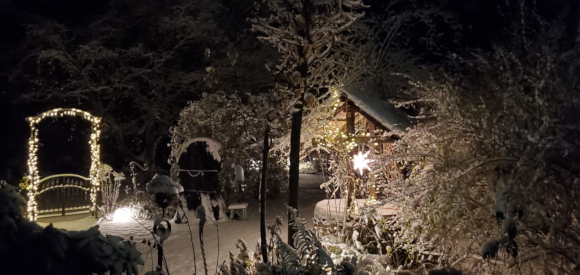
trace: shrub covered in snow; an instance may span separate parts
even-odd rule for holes
[[[211,94],[204,94],[200,101],[191,102],[181,113],[178,125],[172,128],[172,140],[170,144],[172,148],[172,178],[176,178],[178,173],[177,158],[184,142],[194,138],[204,137],[221,142],[221,154],[222,168],[219,176],[221,191],[226,197],[230,194],[232,185],[235,181],[235,165],[241,165],[244,169],[245,182],[249,185],[248,189],[257,196],[260,179],[260,171],[261,147],[263,143],[259,137],[263,136],[264,123],[256,117],[256,112],[267,110],[269,106],[257,106],[263,102],[259,96],[236,94],[227,95],[219,92]],[[280,152],[271,152],[270,157],[268,175],[267,196],[276,195],[279,187],[285,183],[287,177],[286,164]],[[273,137],[283,132],[286,121],[279,121],[280,127],[273,130]],[[271,91],[281,97],[285,97],[288,90],[281,88],[276,91]]]
[[[414,83],[417,100],[412,102],[421,112],[420,116],[432,118],[410,131],[396,144],[392,155],[386,155],[377,161],[377,172],[391,163],[405,164],[410,170],[406,177],[387,183],[403,207],[400,215],[398,241],[408,252],[420,254],[428,252],[444,255],[439,259],[443,263],[466,264],[471,268],[481,257],[499,259],[497,266],[479,261],[478,272],[495,269],[507,273],[509,268],[520,268],[523,274],[536,270],[535,265],[560,274],[574,274],[578,272],[579,260],[580,226],[578,220],[580,205],[577,195],[580,191],[580,177],[577,169],[580,157],[578,118],[580,97],[578,82],[580,78],[580,27],[547,23],[534,14],[532,22],[522,26],[528,32],[517,36],[512,45],[499,46],[489,53],[478,52],[473,59],[457,60],[457,65],[463,69],[461,75],[443,77],[420,83]]]
[[[110,274],[138,274],[137,266],[144,263],[135,247],[135,243],[111,235],[103,236],[95,226],[85,231],[66,231],[57,229],[50,225],[44,228],[35,223],[30,221],[23,216],[25,203],[24,199],[18,194],[16,188],[2,183],[0,187],[0,230],[0,264],[2,268],[2,274],[12,275],[21,274],[44,274],[65,275],[101,273],[110,272]]]
[[[117,201],[122,180],[126,179],[123,172],[119,173],[113,171],[112,167],[106,164],[102,163],[97,167],[97,176],[100,182],[101,188],[101,194],[102,204],[99,208],[105,218],[110,219],[112,214],[117,208]]]

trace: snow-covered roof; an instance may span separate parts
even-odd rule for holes
[[[407,128],[412,126],[410,119],[404,111],[396,108],[390,103],[383,101],[363,90],[359,88],[342,87],[341,90],[346,97],[355,104],[363,111],[389,130],[396,130],[406,132]]]
[[[177,161],[181,157],[182,153],[186,152],[188,147],[193,143],[198,142],[205,142],[206,144],[206,149],[207,153],[212,155],[212,156],[217,162],[221,162],[221,157],[219,151],[221,148],[221,144],[217,141],[211,138],[205,137],[198,137],[187,140],[183,143],[182,144],[178,149],[176,152],[173,152]]]

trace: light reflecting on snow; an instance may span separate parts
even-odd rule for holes
[[[114,212],[112,221],[118,223],[125,223],[134,219],[132,217],[133,211],[131,208],[127,207],[122,207],[120,208],[119,208]]]
[[[252,249],[260,238],[259,226],[260,222],[259,203],[256,199],[248,197],[249,205],[247,209],[248,220],[230,220],[226,217],[223,221],[218,222],[219,230],[219,240],[217,227],[211,223],[205,225],[203,233],[203,239],[207,261],[208,274],[215,274],[220,265],[225,261],[229,264],[229,253],[236,255],[240,252],[236,245],[238,239],[244,239]],[[163,253],[171,274],[194,274],[193,253],[191,242],[194,242],[197,271],[203,264],[203,258],[200,251],[199,230],[199,225],[195,223],[195,210],[188,210],[184,207],[190,223],[177,224],[171,221],[172,231],[170,236],[164,243]],[[108,221],[103,219],[99,223],[99,230],[104,235],[115,235],[127,239],[131,236],[137,242],[136,247],[141,253],[141,257],[145,260],[146,264],[143,268],[143,275],[157,264],[157,253],[146,244],[140,243],[144,238],[153,242],[150,230],[153,228],[153,221],[139,219],[138,222],[132,219],[127,222]],[[300,174],[300,195],[299,207],[304,214],[305,219],[311,221],[316,203],[322,199],[326,198],[325,192],[319,187],[326,179],[319,175],[306,175]],[[280,198],[267,201],[266,220],[270,222],[275,221],[277,215],[283,217],[287,215],[286,201]],[[287,230],[282,230],[281,239],[287,239]],[[206,205],[216,204],[210,199],[204,198]],[[310,229],[314,226],[310,221],[306,226]]]

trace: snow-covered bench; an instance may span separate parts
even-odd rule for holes
[[[248,203],[246,202],[236,202],[238,203],[233,203],[228,206],[228,208],[230,211],[230,219],[231,221],[234,217],[235,210],[237,210],[241,209],[242,211],[242,216],[244,220],[247,220],[247,213],[246,209],[248,205]]]

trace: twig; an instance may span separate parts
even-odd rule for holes
[[[226,261],[225,259],[222,263],[221,267],[220,265],[220,270],[223,268],[226,262]],[[218,260],[219,260],[219,259],[218,258]]]
[[[131,215],[131,218],[134,220],[143,227],[143,228],[151,233],[155,242],[155,243],[158,247],[159,250],[159,247],[163,248],[163,246],[160,241],[158,241],[155,235],[154,231],[150,230],[146,227],[140,222]],[[166,263],[166,268],[168,275],[169,275],[169,271]],[[124,211],[126,211],[125,208]]]
[[[144,261],[145,262],[146,262],[148,257],[152,250],[150,246],[149,245],[150,250],[149,251],[146,255],[146,257]],[[144,266],[146,265],[144,264],[141,269],[140,274],[142,274]],[[151,259],[152,265],[152,271],[153,269],[153,258]]]
[[[210,216],[206,215],[207,218],[213,222],[216,227],[217,239],[217,250],[216,271],[216,275],[218,274],[218,270],[219,254],[220,251],[219,246],[219,229],[217,221],[214,221]],[[225,261],[224,262],[225,264]]]
[[[168,275],[170,275],[167,262],[164,254],[162,255],[163,259],[163,263],[164,262],[167,274]]]
[[[480,259],[472,268],[468,274],[469,275],[470,275],[472,271],[473,271],[476,266],[478,266],[478,264],[484,259]]]
[[[200,245],[202,256],[204,266],[204,270],[206,275],[208,274],[207,269],[206,259],[205,255],[203,239],[203,223],[200,223],[199,229],[199,233]]]
[[[182,210],[187,221],[188,226],[190,235],[190,239],[192,247],[194,268],[194,274],[196,274],[196,265],[195,250],[193,240],[192,232],[191,230],[189,218],[187,216],[182,204],[180,201],[180,206]]]
[[[520,270],[519,264],[516,264],[517,267],[520,274],[521,275],[522,275],[521,268]]]

